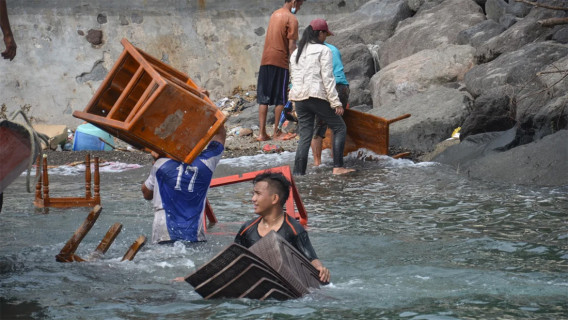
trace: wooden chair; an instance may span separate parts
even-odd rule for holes
[[[222,126],[226,120],[225,116],[189,77],[130,44],[127,40],[122,39],[124,50],[83,112],[75,111],[72,116],[85,120],[137,148],[141,149],[145,148],[189,164],[196,158]]]
[[[56,198],[50,197],[49,181],[47,159],[46,155],[43,156],[43,169],[41,177],[40,175],[40,156],[37,160],[36,174],[39,178],[36,187],[35,198],[34,205],[39,208],[46,208],[50,207],[59,208],[82,207],[93,207],[100,204],[100,185],[99,162],[98,156],[94,158],[94,196],[92,195],[91,188],[91,176],[90,155],[87,153],[85,161],[85,197],[70,197]]]
[[[84,259],[74,253],[75,252],[83,239],[93,226],[97,220],[103,208],[96,204],[83,223],[75,232],[71,238],[67,242],[56,257],[56,262],[79,262],[90,261],[99,258],[106,253],[122,229],[122,224],[116,223],[111,226],[102,240],[95,250],[88,259]],[[132,260],[136,254],[146,242],[146,238],[144,236],[140,236],[127,251],[121,260]]]

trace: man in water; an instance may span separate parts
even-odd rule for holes
[[[286,214],[283,208],[289,196],[290,182],[280,173],[264,173],[257,176],[253,181],[254,186],[252,199],[255,213],[260,216],[251,220],[242,225],[235,239],[236,243],[248,248],[259,240],[273,230],[283,237],[308,259],[311,263],[319,272],[320,281],[325,282],[329,282],[330,278],[330,272],[321,262],[318,258],[313,248],[307,233],[300,223]]]
[[[152,243],[169,243],[179,240],[195,242],[200,241],[205,241],[205,236],[203,228],[203,219],[207,193],[216,167],[222,156],[226,135],[225,127],[222,127],[203,151],[190,165],[172,159],[161,157],[156,160],[149,176],[142,186],[142,192],[145,200],[153,200],[153,206],[155,211],[153,224]]]

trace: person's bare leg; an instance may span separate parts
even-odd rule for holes
[[[320,136],[312,138],[311,147],[313,155],[314,161],[314,166],[318,166],[321,165],[322,148],[322,144],[323,140]]]
[[[263,141],[270,140],[270,135],[269,137],[266,131],[266,121],[268,109],[268,105],[261,105],[263,104],[259,105],[259,135],[257,138],[258,141]]]
[[[282,105],[277,105],[275,108],[274,112],[275,118],[274,129],[273,138],[276,139],[283,135],[283,131],[282,133],[278,128],[279,122],[284,106]]]

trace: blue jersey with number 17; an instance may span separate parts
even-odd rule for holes
[[[198,241],[198,234],[201,227],[207,192],[216,166],[221,157],[223,150],[223,145],[213,140],[208,146],[190,165],[170,159],[166,159],[158,168],[156,172],[156,182],[158,186],[162,204],[165,213],[168,232],[172,241],[179,240],[194,241]]]

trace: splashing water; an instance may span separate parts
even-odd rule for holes
[[[208,243],[181,243],[163,246],[147,244],[132,262],[121,262],[122,255],[139,235],[151,236],[152,206],[141,198],[140,186],[149,172],[149,167],[119,172],[101,172],[102,214],[76,251],[79,256],[88,257],[113,223],[122,222],[123,230],[107,253],[100,260],[80,263],[56,263],[54,257],[84,220],[90,210],[84,208],[50,209],[49,215],[35,213],[32,194],[26,194],[22,177],[6,190],[0,225],[0,316],[7,319],[15,315],[27,318],[143,319],[164,318],[256,319],[261,318],[352,319],[566,318],[568,314],[568,187],[546,188],[511,186],[468,180],[449,168],[435,163],[417,163],[364,153],[363,158],[376,158],[372,161],[362,161],[353,156],[346,157],[346,165],[359,171],[340,177],[332,176],[330,153],[324,153],[324,164],[295,180],[309,215],[308,230],[318,256],[332,272],[332,284],[299,299],[289,301],[203,300],[188,283],[173,283],[173,278],[190,274],[230,243],[242,222],[252,218],[251,183],[245,183],[210,189],[209,199],[220,223],[209,228]],[[294,152],[222,160],[214,176],[219,177],[284,165],[293,165]],[[81,171],[74,175],[58,175],[55,171],[50,178],[52,196],[80,196],[84,184]]]

